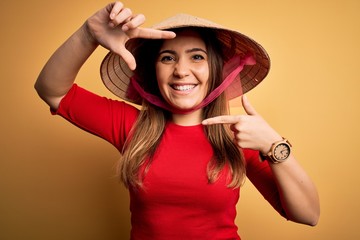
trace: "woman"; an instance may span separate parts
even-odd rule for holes
[[[53,113],[58,114],[80,127],[107,140],[120,150],[122,156],[118,168],[119,177],[129,189],[131,204],[131,239],[240,239],[235,223],[236,209],[241,184],[246,175],[275,209],[289,220],[315,226],[319,217],[319,201],[315,186],[291,153],[291,144],[270,127],[251,105],[245,96],[240,99],[247,115],[228,116],[228,100],[239,96],[256,86],[268,73],[270,62],[265,50],[253,40],[241,34],[208,21],[187,15],[179,15],[164,21],[153,28],[140,28],[144,20],[144,15],[135,15],[119,1],[108,5],[87,20],[53,55],[44,67],[36,82],[35,87],[40,96],[50,107]],[[74,84],[75,78],[82,65],[99,44],[110,50],[101,65],[102,78],[108,89],[124,100],[143,105],[141,110],[123,102],[103,98],[89,92]]]

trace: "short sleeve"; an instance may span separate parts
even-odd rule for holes
[[[132,106],[124,102],[110,99],[96,95],[74,84],[72,87],[62,100],[57,111],[52,111],[52,114],[61,116],[70,122],[84,130],[89,132],[106,140],[116,147],[120,151],[132,126],[136,120],[139,110]]]

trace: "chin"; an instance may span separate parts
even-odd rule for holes
[[[172,105],[173,108],[180,110],[189,110],[194,109],[197,105],[198,107],[198,104],[192,105],[194,104],[189,105],[191,104],[187,105]]]

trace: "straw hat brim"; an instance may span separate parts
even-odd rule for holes
[[[215,30],[217,37],[221,44],[225,61],[236,55],[244,56],[250,52],[256,60],[256,64],[245,66],[239,75],[237,81],[235,80],[228,88],[228,99],[232,99],[241,95],[249,91],[258,85],[268,74],[270,67],[270,59],[264,48],[258,43],[249,37],[239,32],[228,29],[220,25],[204,19],[185,14],[179,14],[167,19],[152,27],[153,29],[164,30],[168,30],[186,27],[193,27],[210,28]],[[105,57],[101,64],[100,71],[101,77],[104,84],[112,93],[124,100],[137,104],[141,104],[141,99],[137,98],[137,99],[130,98],[127,94],[127,90],[130,83],[130,79],[133,75],[133,73],[121,57],[113,52],[109,52]],[[131,39],[127,42],[138,41],[138,39]],[[127,49],[131,52],[133,49]]]

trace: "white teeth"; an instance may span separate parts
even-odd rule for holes
[[[176,90],[182,91],[186,91],[191,89],[195,87],[195,85],[173,85],[173,88]]]

